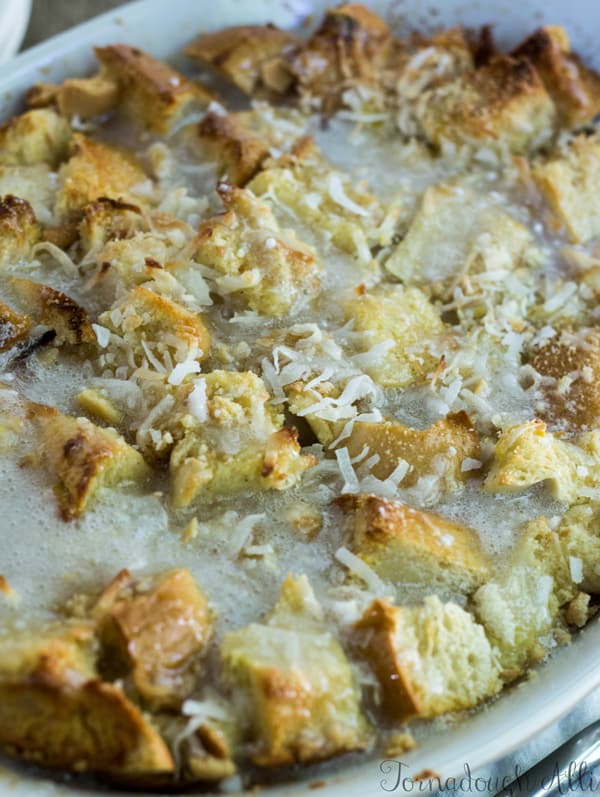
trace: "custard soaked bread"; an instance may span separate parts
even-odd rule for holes
[[[138,789],[166,791],[207,786],[227,793],[303,777],[398,750],[410,729],[417,744],[521,682],[525,701],[531,671],[595,617],[600,591],[600,419],[597,299],[600,294],[600,149],[595,117],[600,109],[600,79],[562,28],[544,25],[505,53],[485,28],[480,34],[458,27],[417,31],[358,3],[345,3],[314,20],[309,32],[245,23],[217,31],[195,13],[184,21],[190,42],[174,67],[128,42],[99,42],[95,70],[31,88],[22,110],[0,128],[0,751],[69,773],[85,772]]]

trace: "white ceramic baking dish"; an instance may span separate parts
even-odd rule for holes
[[[579,635],[570,647],[560,650],[538,670],[538,677],[504,694],[495,703],[467,718],[435,733],[415,751],[401,756],[402,768],[396,762],[383,767],[380,759],[355,765],[338,765],[333,772],[313,774],[310,780],[263,790],[271,797],[318,793],[322,797],[369,797],[386,793],[432,793],[411,779],[424,770],[434,770],[443,779],[463,776],[467,764],[472,772],[518,748],[573,707],[594,689],[600,688],[600,625],[596,622]],[[315,19],[336,0],[150,0],[138,0],[60,35],[23,54],[0,69],[0,119],[17,110],[24,91],[36,81],[59,81],[68,76],[87,73],[93,69],[94,60],[91,50],[93,45],[121,41],[142,47],[157,56],[181,63],[180,51],[200,30],[209,30],[233,24],[273,22],[283,27],[295,26],[313,14]],[[402,27],[423,29],[460,23],[471,27],[493,22],[499,43],[509,45],[544,22],[564,25],[571,35],[573,46],[594,66],[600,69],[600,57],[595,40],[600,30],[600,4],[581,0],[527,0],[490,3],[476,0],[445,0],[431,6],[418,0],[362,0],[379,12],[392,16]],[[106,794],[46,780],[24,770],[0,769],[0,797],[60,797]],[[309,784],[322,786],[317,792],[309,791]],[[0,572],[3,558],[0,546]]]

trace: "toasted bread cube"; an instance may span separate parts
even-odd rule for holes
[[[600,334],[593,330],[580,330],[576,333],[561,333],[530,352],[528,362],[535,370],[545,378],[541,385],[548,407],[543,414],[544,418],[560,425],[579,429],[592,428],[600,426]]]
[[[175,765],[166,745],[158,733],[118,686],[100,681],[94,667],[95,653],[91,626],[76,625],[21,634],[4,641],[0,658],[0,746],[4,752],[47,766],[76,771],[90,771],[116,776],[142,778],[174,773]]]
[[[330,112],[343,104],[343,92],[358,86],[376,88],[381,80],[381,74],[389,57],[392,46],[392,35],[387,23],[367,7],[354,3],[347,3],[335,8],[329,9],[321,26],[291,60],[291,69],[298,82],[300,92],[309,100],[319,99],[322,110]]]
[[[526,488],[541,482],[548,482],[552,494],[556,499],[574,504],[599,495],[597,484],[600,474],[600,432],[584,433],[569,443],[547,432],[546,424],[538,419],[511,427],[502,433],[497,443],[493,462],[483,487],[488,491],[509,493]]]
[[[102,314],[99,319],[100,323],[120,335],[139,357],[148,357],[148,348],[152,349],[160,357],[170,350],[174,350],[176,363],[191,359],[201,360],[207,357],[210,349],[211,337],[201,315],[190,311],[178,303],[156,293],[143,285],[135,287],[110,310]]]
[[[186,507],[202,492],[225,495],[247,490],[287,489],[297,482],[305,470],[315,464],[314,457],[301,455],[296,430],[283,427],[284,416],[267,403],[269,395],[262,380],[252,372],[213,371],[186,388],[198,401],[199,407],[193,402],[193,414],[187,433],[175,446],[171,455],[170,465],[173,503],[177,507]]]
[[[351,550],[368,564],[380,578],[400,588],[405,583],[420,583],[439,592],[469,595],[488,578],[490,570],[489,558],[483,553],[477,532],[438,515],[419,511],[402,503],[370,495],[352,495],[348,494],[335,501],[349,517],[351,532]]]
[[[72,520],[83,514],[102,487],[113,487],[122,482],[141,482],[149,476],[150,471],[142,456],[111,428],[100,428],[85,418],[74,418],[46,408],[32,411],[39,430],[42,463],[57,480],[55,492],[63,520]]]
[[[26,338],[32,326],[32,321],[28,316],[17,312],[7,305],[0,301],[0,353],[8,350],[24,341]]]
[[[74,78],[65,80],[61,85],[37,83],[27,93],[26,100],[29,108],[42,108],[55,105],[63,116],[69,117],[76,116],[83,120],[109,112],[117,105],[119,97],[119,86],[115,79],[109,74],[104,66],[97,74],[87,78]]]
[[[225,114],[209,112],[198,126],[198,133],[204,150],[215,158],[219,163],[220,176],[234,185],[243,186],[254,176],[270,153],[269,141],[252,130],[248,123],[248,112]]]
[[[29,165],[44,163],[54,167],[67,156],[69,142],[71,135],[71,128],[66,120],[50,109],[41,109],[28,111],[11,119],[0,128],[0,163],[12,165]]]
[[[97,200],[85,206],[83,210],[83,216],[79,225],[78,230],[81,243],[86,251],[98,251],[110,240],[128,238],[132,237],[138,230],[144,226],[144,219],[141,209],[136,205],[109,198],[102,197]]]
[[[402,459],[409,464],[409,469],[400,483],[403,487],[415,486],[421,477],[439,473],[441,489],[450,491],[458,488],[473,474],[469,471],[463,472],[461,466],[464,459],[480,459],[479,436],[465,411],[449,415],[423,430],[407,427],[394,420],[385,420],[381,422],[356,422],[347,441],[341,441],[340,445],[347,446],[350,457],[357,457],[368,446],[370,456],[377,454],[380,460],[373,465],[370,472],[377,478],[384,479],[390,476]]]
[[[572,570],[582,569],[577,579],[579,588],[586,592],[594,594],[600,593],[600,514],[596,505],[584,504],[569,509],[562,518],[557,531],[564,552],[569,561],[574,560]]]
[[[41,231],[30,203],[13,195],[9,194],[0,198],[0,269],[4,266],[29,257],[33,246],[40,239]],[[0,186],[3,181],[0,175]]]
[[[493,653],[482,626],[476,623],[472,615],[453,603],[443,603],[434,595],[425,598],[423,604],[414,607],[394,606],[383,600],[375,600],[354,627],[354,640],[359,650],[369,663],[382,688],[382,709],[391,720],[404,721],[414,717],[427,719],[449,712],[472,708],[498,692],[501,687],[497,665]]]
[[[131,671],[134,684],[145,703],[155,710],[178,707],[194,688],[201,657],[211,634],[211,621],[206,598],[187,569],[177,569],[164,572],[150,580],[136,581],[127,570],[122,571],[104,591],[96,603],[93,614],[99,625],[99,637],[104,648],[104,665],[112,680]]]
[[[533,178],[555,217],[559,226],[564,227],[572,242],[584,244],[600,234],[600,198],[597,191],[598,180],[600,179],[600,137],[580,135],[574,138],[566,151],[538,164],[532,171]]]
[[[512,270],[524,261],[529,262],[538,260],[533,233],[502,210],[494,206],[468,188],[457,184],[439,184],[428,188],[424,194],[419,208],[404,238],[395,248],[386,262],[386,268],[402,280],[411,284],[430,285],[437,282],[454,284],[466,275],[483,271]]]
[[[562,124],[569,127],[577,126],[590,121],[600,112],[600,76],[591,69],[585,66],[577,55],[570,50],[570,43],[566,32],[561,26],[548,26],[538,29],[514,50],[513,55],[527,58],[535,67],[558,110]]]
[[[367,724],[360,711],[360,693],[354,681],[349,662],[337,640],[328,633],[323,622],[321,609],[305,575],[295,580],[290,577],[283,584],[280,602],[266,624],[253,624],[225,635],[221,649],[221,656],[225,683],[237,696],[244,708],[240,721],[252,748],[251,759],[257,766],[270,767],[320,761],[348,751],[363,749],[367,743]]]
[[[371,354],[365,369],[375,381],[384,387],[404,387],[423,380],[436,368],[439,358],[431,353],[431,346],[444,330],[444,326],[437,311],[423,292],[416,288],[386,285],[372,290],[346,302],[344,308],[346,318],[353,321],[353,329],[365,333],[361,349],[367,352],[379,344],[388,344],[389,348],[380,355]]]
[[[60,345],[65,344],[77,345],[84,344],[96,344],[96,338],[87,311],[79,305],[70,297],[50,287],[22,278],[14,278],[11,283],[16,293],[29,309],[34,321],[55,331],[56,335],[55,341]]]
[[[435,146],[442,147],[444,141],[479,146],[497,145],[511,152],[529,151],[547,142],[553,133],[556,113],[554,105],[535,69],[527,59],[499,55],[477,70],[465,73],[455,80],[427,92],[420,123],[424,135]]]
[[[55,209],[58,216],[63,217],[80,213],[84,206],[102,197],[136,203],[130,190],[145,180],[146,176],[141,166],[129,152],[95,141],[76,133],[72,140],[70,159],[62,166],[59,173],[60,185]]]
[[[289,32],[276,28],[273,24],[263,26],[244,26],[232,27],[202,35],[185,48],[185,54],[203,64],[213,68],[247,94],[252,95],[261,90],[278,94],[285,93],[292,84],[292,77],[285,57],[299,45],[299,40]]]
[[[23,214],[23,221],[27,224],[31,237],[32,244],[40,237],[41,233],[35,221],[37,219],[45,224],[51,222],[53,217],[52,206],[54,202],[55,190],[54,177],[49,166],[43,163],[29,166],[6,166],[0,165],[0,196],[5,200],[8,195],[18,198],[29,205],[35,215]]]
[[[248,190],[220,183],[218,189],[226,208],[225,213],[202,223],[196,241],[195,259],[224,275],[216,280],[217,288],[225,295],[234,294],[252,309],[268,315],[279,316],[314,297],[320,289],[320,273],[323,267],[317,260],[314,250],[298,239],[293,231],[281,230],[267,204],[258,199]]]
[[[550,529],[544,518],[540,518],[526,527],[504,569],[475,593],[473,603],[477,618],[484,626],[502,668],[504,680],[513,680],[528,666],[544,655],[552,644],[551,631],[557,622],[559,607],[570,601],[575,593],[567,562],[560,545],[558,535]]]
[[[188,112],[194,108],[204,108],[212,99],[211,93],[198,83],[192,82],[165,63],[136,48],[121,44],[95,48],[95,53],[104,67],[104,73],[108,78],[112,78],[119,88],[119,103],[133,120],[139,122],[155,132],[165,134]]]
[[[356,255],[367,264],[371,260],[370,247],[390,244],[394,230],[396,211],[385,209],[375,197],[367,192],[354,186],[348,176],[334,169],[326,162],[310,139],[303,139],[291,153],[277,160],[265,162],[261,171],[248,183],[247,188],[271,205],[276,216],[280,205],[287,211],[283,218],[289,219],[289,214],[293,215],[304,225],[313,230],[319,230],[340,250]]]

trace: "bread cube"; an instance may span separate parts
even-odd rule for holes
[[[421,382],[436,368],[439,358],[431,353],[431,346],[444,330],[444,326],[437,311],[423,292],[416,288],[407,288],[397,285],[388,285],[375,288],[344,303],[345,318],[353,321],[353,329],[365,333],[361,350],[368,351],[379,344],[389,344],[389,348],[380,355],[373,354],[365,369],[376,382],[384,387],[405,387],[416,382]]]
[[[291,59],[291,69],[297,81],[300,93],[310,102],[318,100],[320,108],[328,114],[343,104],[343,94],[350,88],[359,87],[378,88],[381,81],[381,74],[389,58],[392,46],[392,36],[388,24],[370,9],[360,4],[348,3],[329,9],[320,27]]]
[[[319,230],[340,250],[355,255],[368,264],[371,258],[370,247],[390,244],[398,211],[384,208],[376,198],[361,188],[354,186],[348,176],[332,168],[324,159],[311,139],[302,139],[291,152],[278,159],[265,162],[261,171],[248,183],[247,188],[272,206],[276,216],[280,207],[285,208],[287,219],[291,214],[301,223],[314,231]]]
[[[61,168],[59,174],[59,188],[55,209],[56,215],[62,218],[80,214],[84,206],[103,197],[128,202],[136,202],[131,190],[145,180],[146,176],[141,166],[129,152],[91,139],[77,133],[72,138],[71,157]]]
[[[581,569],[581,575],[577,579],[579,588],[586,592],[594,594],[600,593],[600,512],[595,504],[584,504],[569,509],[562,518],[557,530],[564,553],[569,561],[574,560],[572,570]]]
[[[242,709],[239,719],[250,747],[252,762],[258,766],[269,767],[315,762],[350,751],[363,749],[368,741],[366,722],[360,711],[360,693],[355,683],[350,665],[338,641],[327,631],[322,619],[322,611],[305,576],[295,580],[290,577],[284,582],[280,602],[269,620],[263,624],[255,623],[225,635],[221,649],[224,683],[234,692]]]
[[[315,457],[301,455],[296,431],[283,426],[284,416],[268,403],[269,395],[262,380],[252,372],[214,371],[187,387],[189,412],[186,435],[174,446],[170,461],[172,499],[175,507],[186,507],[201,493],[226,495],[248,490],[287,489],[297,482],[305,470],[315,464]]]
[[[206,598],[187,569],[177,569],[163,572],[154,578],[140,581],[133,578],[127,570],[121,571],[100,596],[93,610],[103,651],[104,672],[113,680],[130,672],[136,688],[144,702],[154,710],[177,709],[193,689],[203,653],[211,633],[211,619]]]
[[[77,771],[89,771],[121,777],[150,778],[175,772],[175,764],[167,747],[158,733],[118,686],[99,680],[94,665],[95,652],[91,626],[82,624],[39,630],[12,636],[3,642],[0,658],[0,746],[5,753],[31,760],[41,765]]]
[[[483,627],[476,622],[471,614],[453,603],[442,603],[437,596],[430,595],[422,604],[413,607],[394,606],[384,600],[375,600],[354,627],[353,639],[358,650],[371,666],[382,690],[381,710],[394,722],[405,721],[415,717],[426,719],[450,712],[472,708],[498,692],[501,686],[497,664]]]
[[[148,355],[149,350],[154,353],[154,357],[164,358],[168,352],[174,355],[176,362],[182,362],[189,359],[202,360],[208,356],[211,343],[210,334],[201,315],[190,311],[178,303],[149,289],[143,285],[137,285],[110,309],[99,317],[99,322],[122,337],[125,346],[131,349],[135,357],[149,360],[152,366],[152,355]],[[164,364],[162,373],[167,374],[171,368]]]
[[[27,337],[32,325],[31,319],[26,315],[17,312],[9,306],[0,301],[0,354],[23,342]]]
[[[55,493],[63,520],[72,520],[82,515],[96,497],[101,487],[112,487],[125,482],[141,482],[148,478],[150,471],[142,456],[111,428],[100,428],[85,418],[74,418],[46,408],[33,410],[34,420],[37,424],[41,450],[40,455],[42,463],[56,480]]]
[[[79,305],[70,297],[48,286],[40,284],[24,278],[15,278],[10,282],[16,294],[24,303],[28,307],[33,320],[37,323],[52,329],[56,334],[55,340],[59,345],[68,344],[72,345],[95,344],[96,338],[87,311]]]
[[[119,99],[119,86],[113,77],[108,74],[106,68],[102,67],[97,74],[86,78],[72,78],[65,80],[61,85],[39,83],[34,85],[28,92],[26,96],[27,105],[31,108],[37,108],[56,107],[61,115],[69,118],[76,116],[83,120],[89,119],[109,112],[115,108]]]
[[[351,531],[351,550],[362,559],[383,580],[401,588],[405,584],[420,584],[439,593],[454,593],[468,596],[490,576],[490,562],[482,550],[479,537],[476,531],[435,514],[419,511],[402,503],[366,494],[354,495],[346,494],[336,501],[348,517]]]
[[[254,26],[248,25],[226,28],[222,30],[201,35],[184,50],[186,55],[215,70],[247,94],[251,95],[264,92],[275,94],[283,94],[291,87],[292,79],[286,59],[288,53],[294,51],[300,42],[293,34],[270,25]]]
[[[534,236],[526,227],[467,187],[449,183],[430,186],[424,193],[421,203],[404,239],[395,247],[385,265],[388,270],[405,282],[426,286],[439,282],[450,288],[467,275],[484,271],[499,271],[514,270],[521,262],[538,262],[539,255],[534,244]]]
[[[517,57],[525,57],[531,62],[540,76],[550,96],[557,107],[562,125],[569,127],[575,127],[591,121],[600,111],[600,76],[594,71],[584,65],[579,56],[571,51],[568,36],[564,28],[557,26],[546,26],[540,28],[519,45],[512,53]]]
[[[357,457],[368,446],[370,456],[377,454],[380,460],[371,467],[371,474],[380,479],[388,478],[402,460],[409,464],[409,469],[400,483],[402,487],[414,487],[422,476],[439,475],[439,488],[446,492],[458,489],[472,475],[471,471],[462,472],[461,466],[464,459],[480,459],[479,436],[465,411],[446,416],[425,429],[416,429],[405,426],[394,419],[380,422],[356,422],[348,439],[340,442],[340,446],[347,446],[350,457]]]
[[[0,128],[0,164],[21,165],[29,165],[44,163],[55,168],[67,155],[71,129],[67,121],[51,109],[38,109],[28,111],[11,119]]]
[[[226,115],[221,113],[209,112],[198,126],[198,132],[203,152],[217,160],[220,176],[233,185],[243,186],[254,176],[270,153],[269,140],[252,130],[248,112],[231,113]]]
[[[0,249],[0,261],[5,250],[5,231],[9,242],[15,233],[11,231],[15,209],[14,200],[17,198],[26,205],[30,207],[28,211],[23,208],[16,212],[20,228],[23,224],[22,232],[25,239],[33,243],[42,235],[35,219],[45,224],[52,221],[52,208],[55,194],[54,177],[49,166],[43,162],[28,166],[6,166],[0,165],[0,196],[2,200],[0,204],[0,229],[2,229],[2,243]],[[5,204],[10,194],[13,198],[9,216],[11,220],[7,222]],[[28,256],[26,252],[21,256]]]
[[[217,287],[225,296],[232,294],[253,310],[272,316],[280,316],[311,299],[319,292],[322,267],[312,249],[297,238],[294,232],[280,229],[268,205],[254,196],[250,191],[221,183],[218,188],[227,212],[202,223],[196,240],[195,259],[224,275],[216,280]]]
[[[145,225],[144,218],[141,209],[136,205],[109,198],[102,197],[83,207],[83,216],[79,224],[78,231],[81,244],[86,251],[98,251],[109,241],[115,239],[126,239],[131,237]]]
[[[494,492],[508,493],[523,489],[541,482],[547,482],[552,494],[556,499],[574,504],[599,495],[597,485],[600,474],[600,432],[585,433],[568,442],[548,432],[544,422],[536,420],[511,427],[502,433],[497,443],[493,462],[484,484],[484,489]]]
[[[0,198],[0,269],[4,266],[29,258],[33,247],[40,237],[41,233],[35,214],[29,202],[9,194]]]
[[[521,674],[526,667],[543,657],[553,644],[552,631],[559,619],[559,608],[573,598],[576,592],[557,534],[551,530],[544,518],[539,518],[524,529],[511,556],[492,580],[480,587],[473,597],[473,605],[477,620],[483,624],[503,671],[503,678],[509,681]]]
[[[95,52],[104,68],[103,74],[118,85],[119,104],[133,120],[158,133],[165,134],[187,113],[194,109],[206,107],[212,98],[211,93],[200,84],[191,81],[165,63],[138,49],[124,44],[95,47]]]
[[[511,152],[526,152],[539,147],[550,139],[554,131],[556,116],[555,107],[535,69],[527,58],[498,55],[478,69],[465,73],[455,80],[428,91],[424,99],[420,123],[423,134],[435,147],[441,147],[445,141],[476,146],[495,146]]]
[[[540,387],[548,404],[543,413],[543,417],[562,427],[581,429],[590,429],[600,425],[600,334],[593,330],[579,330],[575,333],[563,332],[530,351],[527,361],[535,370],[545,378]]]
[[[576,243],[585,244],[600,234],[600,198],[597,191],[597,185],[600,178],[600,137],[580,135],[573,139],[565,150],[536,165],[531,172],[537,186],[555,218],[557,227],[563,227],[571,240]]]

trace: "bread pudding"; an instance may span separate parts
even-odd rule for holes
[[[216,791],[299,777],[363,757],[380,756],[440,721],[455,722],[518,682],[595,615],[600,587],[600,321],[596,303],[600,288],[600,132],[600,77],[573,52],[563,28],[543,26],[510,52],[499,51],[488,30],[456,29],[399,37],[388,22],[360,4],[333,7],[308,37],[265,24],[203,33],[186,48],[186,75],[127,43],[97,47],[98,73],[31,87],[20,113],[0,128],[0,571],[0,751],[62,773],[87,773],[124,786],[169,789],[195,784]]]

